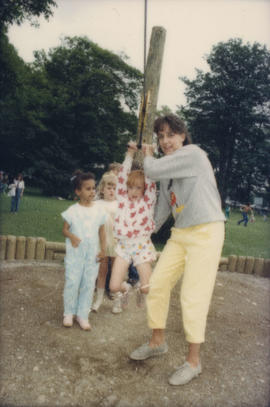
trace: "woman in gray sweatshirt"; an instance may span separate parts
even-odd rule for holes
[[[204,342],[207,316],[209,308],[224,240],[224,216],[213,170],[206,153],[199,147],[191,143],[191,139],[182,120],[173,114],[156,119],[154,129],[157,136],[159,148],[164,156],[157,159],[153,157],[153,147],[149,145],[143,145],[145,174],[152,179],[160,182],[160,191],[155,213],[156,232],[172,213],[175,220],[171,235],[164,248],[152,275],[150,282],[150,289],[147,300],[147,310],[148,324],[152,331],[152,336],[149,343],[144,344],[130,354],[130,358],[136,360],[143,360],[166,353],[168,349],[165,339],[165,331],[171,291],[179,279],[183,275],[180,293],[180,298],[185,336],[188,343],[188,352],[185,363],[168,379],[171,385],[184,385],[202,372],[200,360],[200,345]]]

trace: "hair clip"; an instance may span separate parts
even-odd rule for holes
[[[70,180],[71,182],[74,181],[75,177],[76,179],[76,175],[75,175],[71,177]]]

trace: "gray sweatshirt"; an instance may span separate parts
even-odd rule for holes
[[[173,153],[158,159],[151,157],[144,158],[144,171],[147,176],[156,181],[160,181],[160,191],[155,211],[155,221],[156,225],[155,232],[157,232],[168,217],[172,213],[175,218],[175,228],[185,228],[206,223],[225,220],[221,207],[221,203],[213,170],[209,160],[205,152],[200,148],[193,144],[182,147]]]

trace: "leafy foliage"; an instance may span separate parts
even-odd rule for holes
[[[0,27],[1,29],[5,26],[9,25],[13,23],[20,24],[26,19],[31,21],[33,24],[38,25],[33,19],[33,17],[38,17],[42,15],[47,19],[52,15],[52,7],[56,7],[56,2],[53,0],[2,0],[0,10]]]
[[[16,86],[17,98],[12,95],[14,105],[10,106],[6,98],[4,104],[10,115],[17,118],[12,123],[13,130],[3,154],[5,168],[9,169],[12,161],[12,170],[23,168],[25,173],[48,194],[67,196],[71,192],[66,188],[72,173],[77,168],[87,171],[92,171],[98,175],[112,161],[122,160],[127,141],[136,131],[137,118],[135,112],[138,102],[139,89],[141,85],[141,73],[128,65],[118,56],[97,46],[86,38],[64,38],[61,46],[50,50],[48,56],[44,51],[36,52],[34,64],[28,65],[17,61],[14,69],[20,80],[20,86]],[[3,128],[2,137],[7,140],[8,129]]]
[[[264,192],[269,183],[269,161],[266,156],[269,152],[269,106],[270,84],[269,80],[270,72],[270,54],[266,47],[257,43],[244,45],[240,39],[234,39],[224,43],[220,43],[213,47],[211,54],[206,58],[211,72],[204,73],[198,69],[195,80],[182,78],[187,87],[186,94],[188,103],[186,107],[179,110],[179,114],[185,117],[188,122],[194,141],[207,151],[215,169],[217,178],[223,201],[229,194],[232,199],[248,201],[253,193]]]

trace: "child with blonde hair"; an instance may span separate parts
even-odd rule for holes
[[[111,172],[108,172],[103,175],[98,188],[98,198],[97,203],[107,214],[107,219],[105,224],[106,244],[106,257],[102,260],[99,268],[99,272],[97,280],[97,292],[95,301],[92,308],[93,311],[97,312],[103,301],[104,294],[106,282],[106,278],[108,273],[109,261],[112,267],[116,254],[115,252],[116,240],[113,234],[114,219],[117,208],[117,203],[116,199],[115,194],[117,179],[116,175]]]
[[[137,289],[137,305],[143,306],[145,296],[148,292],[149,280],[152,271],[151,264],[156,258],[156,253],[150,237],[154,229],[153,213],[156,200],[156,188],[155,183],[145,176],[142,170],[131,171],[131,168],[134,154],[137,149],[135,143],[130,142],[128,148],[125,159],[119,172],[116,192],[116,196],[118,203],[118,208],[115,218],[114,233],[118,241],[116,249],[117,256],[114,263],[110,283],[110,291],[115,294],[113,313],[121,312],[123,307],[127,306],[128,294],[131,287],[125,280],[129,266],[132,262],[138,271],[140,279],[140,285]]]
[[[121,168],[121,164],[117,162],[114,162],[110,164],[109,163],[108,172],[112,172],[117,176]]]

